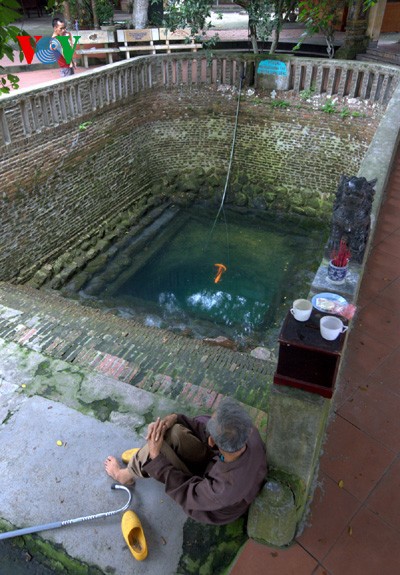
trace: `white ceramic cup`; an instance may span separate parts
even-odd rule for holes
[[[336,339],[340,334],[344,332],[348,329],[339,318],[331,316],[325,316],[320,319],[320,332],[322,337],[326,340],[332,341]]]
[[[292,308],[289,310],[297,321],[306,321],[310,318],[312,310],[312,304],[309,300],[303,299],[298,299],[293,302]]]

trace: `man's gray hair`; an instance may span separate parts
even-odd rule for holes
[[[230,398],[224,398],[219,404],[212,418],[208,420],[207,426],[207,430],[214,440],[217,446],[224,451],[231,453],[238,451],[244,447],[252,429],[252,420],[245,410],[234,400]]]

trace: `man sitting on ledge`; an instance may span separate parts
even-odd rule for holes
[[[178,503],[189,516],[200,522],[212,524],[227,524],[240,517],[248,508],[259,492],[265,480],[267,469],[265,448],[258,431],[253,425],[251,419],[244,409],[234,399],[224,398],[219,404],[212,417],[202,416],[192,419],[182,414],[171,414],[149,425],[146,445],[140,449],[134,450],[126,468],[121,467],[115,457],[109,456],[105,462],[105,471],[115,480],[126,485],[132,484],[136,478],[146,478],[151,477],[163,483],[167,494]]]

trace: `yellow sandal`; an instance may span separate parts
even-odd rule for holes
[[[148,553],[147,544],[141,523],[139,517],[132,510],[128,510],[123,515],[121,525],[122,532],[129,549],[136,560],[141,561],[147,557]]]
[[[140,448],[132,448],[134,449],[127,450],[121,455],[121,459],[126,465],[129,461],[137,451],[139,451]]]

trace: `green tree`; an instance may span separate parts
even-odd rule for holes
[[[289,15],[297,6],[299,0],[236,0],[237,4],[247,11],[249,18],[249,33],[254,53],[258,53],[258,41],[266,41],[272,34],[273,38],[270,53],[274,53],[279,40],[279,35],[283,25]],[[186,0],[183,2],[180,0],[170,0],[168,6],[168,11],[165,19],[167,27],[171,29],[175,29],[190,26],[193,35],[206,32],[210,27],[209,19],[213,4],[213,0]]]
[[[0,0],[0,59],[6,56],[14,62],[14,51],[18,46],[16,36],[25,33],[13,24],[17,20],[21,17],[20,11],[21,6],[17,0]],[[4,67],[0,67],[0,94],[9,93],[11,88],[18,88],[18,77],[5,71]],[[23,55],[20,50],[20,59],[22,62]]]
[[[266,41],[272,36],[272,41],[270,50],[270,54],[275,53],[279,40],[279,35],[284,23],[288,20],[289,15],[295,10],[298,4],[298,0],[237,0],[237,4],[247,11],[249,16],[249,33],[254,53],[258,53],[258,41]]]
[[[325,38],[327,46],[327,51],[329,58],[333,58],[335,49],[334,44],[335,29],[340,21],[341,10],[348,4],[348,0],[337,0],[335,3],[330,0],[319,0],[316,2],[313,0],[301,0],[299,3],[299,20],[305,24],[305,30],[300,41],[295,49],[299,48],[306,37],[318,34],[323,34]]]
[[[298,0],[277,0],[274,2],[275,14],[275,24],[273,32],[273,38],[270,50],[270,54],[274,54],[279,42],[280,32],[282,29],[284,23],[288,21],[291,14],[295,12],[295,11],[298,6]]]
[[[334,2],[327,0],[300,0],[299,5],[299,20],[305,24],[305,30],[300,41],[294,49],[298,49],[306,37],[318,34],[324,34],[327,45],[327,51],[329,58],[333,58],[335,52],[334,43],[335,30],[340,21],[341,12],[345,7],[349,7],[350,11],[358,4],[360,10],[364,13],[378,1],[376,0],[337,0]]]
[[[206,32],[210,27],[209,19],[211,15],[211,11],[213,4],[213,0],[187,0],[183,2],[179,0],[169,0],[167,9],[165,15],[165,20],[167,27],[173,30],[181,28],[190,27],[193,35],[195,35],[201,32]]]
[[[73,25],[77,20],[79,29],[100,29],[100,25],[113,22],[114,12],[114,0],[48,0],[46,8],[54,16],[63,15],[65,19]]]

